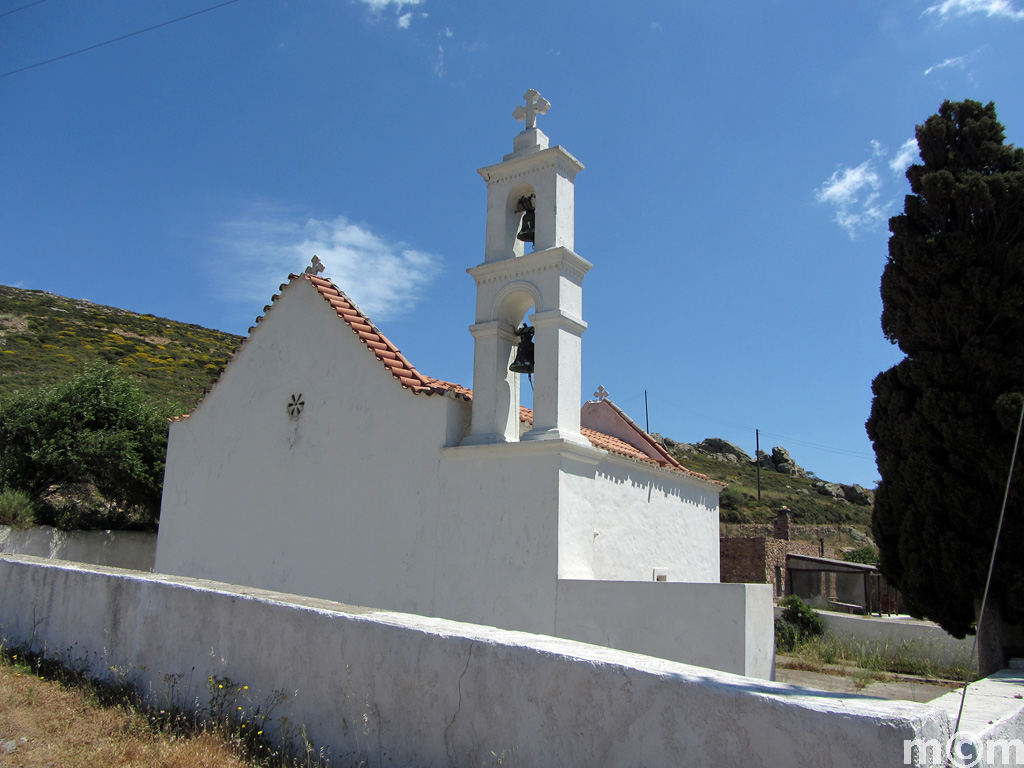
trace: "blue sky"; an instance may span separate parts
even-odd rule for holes
[[[873,377],[901,357],[880,335],[878,282],[886,259],[887,217],[901,209],[914,129],[947,98],[994,101],[1010,142],[1021,144],[1024,128],[1024,2],[1014,0],[859,0],[855,2],[475,2],[443,0],[239,0],[144,33],[132,33],[219,5],[218,0],[0,1],[0,283],[47,291],[243,334],[286,276],[319,255],[333,278],[425,374],[472,385],[473,282],[464,270],[483,260],[485,187],[475,169],[501,161],[521,127],[511,113],[529,87],[553,104],[538,126],[587,166],[576,179],[576,251],[594,265],[584,284],[584,400],[600,385],[642,425],[647,390],[651,430],[687,442],[722,436],[753,452],[756,428],[763,448],[784,445],[798,463],[825,479],[872,485],[878,478],[865,428]],[[125,39],[37,67],[31,65],[128,35]]]

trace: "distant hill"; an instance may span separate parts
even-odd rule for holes
[[[42,291],[0,286],[0,399],[15,392],[69,379],[94,362],[103,361],[117,365],[138,383],[168,415],[186,412],[196,404],[242,339],[238,336],[193,325],[64,297]]]
[[[14,392],[69,379],[93,362],[102,360],[117,365],[134,379],[168,415],[191,411],[243,338],[206,328],[38,291],[0,286],[0,400]],[[665,445],[688,468],[729,484],[720,497],[723,523],[758,523],[771,521],[780,505],[792,509],[794,522],[805,524],[850,524],[863,527],[869,525],[872,493],[856,486],[827,483],[804,472],[785,452],[761,456],[761,500],[757,499],[757,469],[752,458],[724,440],[711,438],[695,445],[662,438]]]
[[[709,438],[697,444],[682,443],[656,436],[681,463],[688,468],[729,484],[720,497],[720,518],[723,523],[770,523],[781,506],[791,509],[793,523],[804,525],[840,524],[865,529],[869,527],[875,492],[857,485],[829,482],[814,476],[795,463],[785,448],[777,447],[770,452],[761,452],[757,462],[737,446],[717,438]],[[758,496],[758,463],[760,463],[760,500]]]

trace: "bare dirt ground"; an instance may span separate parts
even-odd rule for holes
[[[776,668],[776,681],[828,692],[847,694],[856,694],[878,698],[911,701],[922,703],[930,701],[958,688],[962,685],[951,681],[940,681],[906,675],[885,675],[880,679],[872,679],[867,673],[850,668],[834,667],[825,672],[787,668],[798,661],[784,656],[778,656]]]

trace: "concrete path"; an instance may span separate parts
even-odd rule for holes
[[[893,681],[869,681],[863,670],[859,675],[857,670],[837,667],[830,670],[836,674],[830,674],[784,668],[788,662],[786,657],[778,657],[776,671],[776,681],[828,692],[841,693],[854,693],[882,699],[911,701],[921,703],[930,701],[960,687],[955,683],[947,683],[904,675]]]

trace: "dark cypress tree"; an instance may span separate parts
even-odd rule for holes
[[[881,282],[883,333],[907,355],[898,365],[880,374],[873,383],[874,401],[866,429],[874,444],[880,477],[872,523],[883,573],[898,585],[912,613],[933,620],[958,638],[974,630],[1024,396],[1024,151],[1007,144],[993,104],[947,101],[915,131],[922,161],[906,171],[911,188],[903,213],[890,219],[889,255]],[[1024,460],[1019,454],[990,595],[991,606],[1003,623],[1020,624],[1024,616]]]

